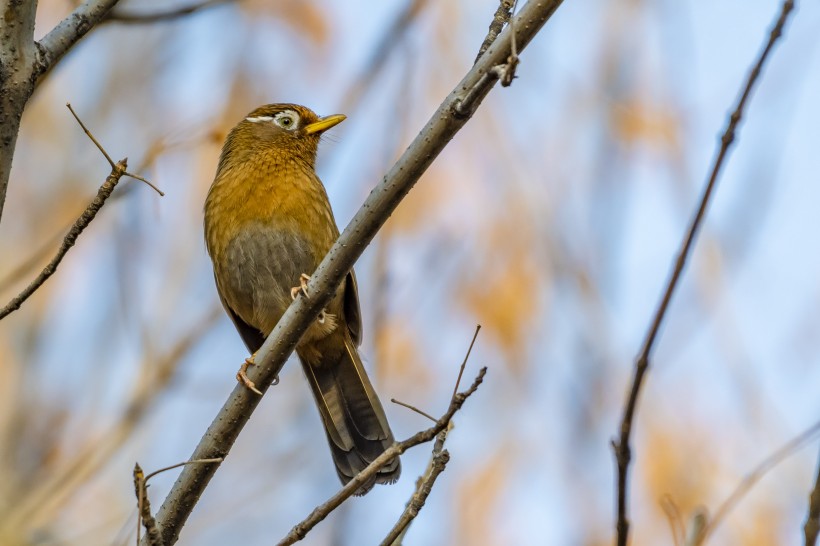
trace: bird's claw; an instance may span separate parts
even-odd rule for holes
[[[294,301],[300,292],[306,297],[309,297],[308,287],[308,283],[311,278],[308,274],[302,273],[299,280],[301,285],[296,286],[291,289],[291,296]]]
[[[261,396],[262,392],[256,388],[255,383],[248,377],[246,373],[249,366],[255,365],[255,358],[256,354],[254,353],[244,361],[236,375],[236,379],[251,391]]]

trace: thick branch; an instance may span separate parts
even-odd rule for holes
[[[311,299],[299,298],[291,305],[257,354],[257,365],[251,368],[249,376],[264,391],[277,376],[302,334],[328,302],[338,285],[382,226],[440,152],[466,122],[498,79],[491,75],[493,67],[505,63],[511,52],[510,42],[511,32],[508,27],[443,102],[407,150],[373,191],[313,275],[310,284]],[[192,454],[191,459],[225,457],[261,399],[242,385],[237,385]],[[156,517],[166,545],[176,543],[181,529],[216,470],[217,465],[185,467],[160,509]],[[529,1],[522,9],[515,23],[516,39],[519,51],[523,50],[560,5],[562,0]]]
[[[617,546],[626,546],[628,542],[629,524],[627,513],[628,485],[628,471],[631,458],[630,440],[632,425],[643,380],[649,368],[651,354],[659,331],[672,297],[694,244],[729,149],[735,139],[736,131],[743,114],[748,99],[772,48],[782,33],[783,28],[794,5],[793,0],[784,0],[779,17],[770,32],[769,38],[747,78],[737,103],[729,119],[721,140],[710,174],[695,212],[679,249],[672,272],[646,334],[641,350],[636,362],[633,378],[621,422],[619,439],[613,443],[618,472],[617,507]]]
[[[37,2],[33,0],[22,2],[14,0],[0,0],[3,17],[3,21],[0,25],[0,121],[0,187],[0,219],[2,215],[16,142],[23,110],[34,87],[31,68],[36,55],[33,38],[34,25]]]
[[[95,26],[103,20],[111,8],[117,4],[119,0],[90,0],[79,6],[53,29],[39,42],[40,58],[34,72],[38,77],[47,72],[82,38]]]

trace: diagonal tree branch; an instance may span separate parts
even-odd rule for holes
[[[398,205],[446,145],[464,125],[498,79],[495,67],[504,65],[511,53],[511,28],[507,27],[444,101],[399,160],[375,188],[312,276],[309,299],[300,297],[291,305],[258,352],[256,363],[248,375],[263,392],[275,379],[303,333],[327,303],[341,281]],[[211,424],[190,458],[199,459],[225,457],[261,399],[242,385],[237,385]],[[166,545],[175,544],[183,526],[219,465],[185,467],[162,505],[156,518]],[[562,0],[531,0],[521,9],[514,26],[518,51],[524,49],[561,4]]]
[[[40,51],[40,57],[34,71],[37,78],[48,72],[69,50],[93,28],[105,18],[111,8],[115,6],[119,0],[90,0],[79,6],[48,33],[38,44]]]
[[[628,491],[628,473],[631,456],[630,440],[632,425],[643,380],[649,368],[651,354],[659,331],[674,293],[694,244],[726,157],[736,135],[736,131],[753,88],[774,45],[780,37],[788,17],[794,6],[793,0],[785,0],[782,5],[779,16],[771,31],[767,42],[748,75],[740,96],[726,126],[707,182],[705,186],[697,208],[678,251],[672,272],[646,334],[640,353],[637,357],[632,382],[624,408],[618,441],[613,440],[612,444],[617,466],[617,516],[616,529],[618,546],[628,546],[629,523],[627,511]]]

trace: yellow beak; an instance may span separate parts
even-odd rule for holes
[[[347,116],[340,114],[332,115],[321,118],[320,120],[305,126],[304,131],[308,134],[321,133],[331,128],[345,120]]]

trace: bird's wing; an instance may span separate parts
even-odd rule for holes
[[[360,346],[362,339],[362,325],[357,283],[354,271],[352,269],[346,277],[343,303],[344,307],[344,314],[347,326],[355,346]]]
[[[218,290],[221,303],[234,324],[250,353],[253,354],[261,347],[265,340],[265,336],[256,328],[248,324],[240,318],[236,312],[232,309],[226,300],[222,295],[222,290]],[[217,278],[216,282],[218,287],[219,282]]]

